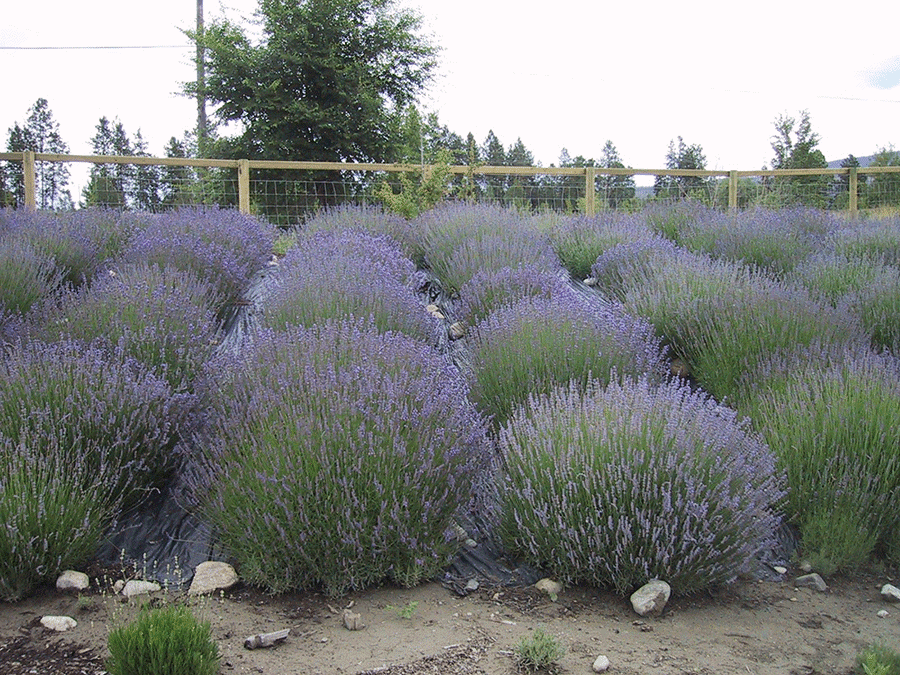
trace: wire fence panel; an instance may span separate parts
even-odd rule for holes
[[[900,211],[900,166],[828,169],[733,171],[608,169],[592,167],[429,166],[319,162],[224,160],[173,158],[61,155],[28,152],[0,154],[0,206],[53,209],[95,206],[155,212],[186,205],[214,205],[251,212],[280,226],[298,225],[321,209],[342,204],[381,203],[387,190],[394,194],[432,190],[435,174],[444,182],[438,187],[448,198],[495,204],[533,211],[592,214],[604,210],[638,211],[649,203],[695,200],[715,208],[737,208],[803,206],[859,213],[895,213]],[[71,195],[64,187],[70,181],[80,186],[79,194]]]

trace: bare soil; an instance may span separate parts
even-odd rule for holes
[[[869,571],[850,578],[831,579],[826,593],[794,586],[791,572],[781,581],[739,581],[712,594],[671,600],[660,617],[642,619],[633,612],[627,598],[584,586],[565,589],[554,601],[535,588],[481,588],[463,598],[435,582],[412,589],[381,587],[336,600],[314,593],[289,594],[273,597],[240,585],[218,596],[189,600],[198,615],[211,622],[213,636],[221,648],[221,673],[396,675],[511,675],[520,671],[515,658],[516,645],[538,627],[557,638],[566,650],[553,672],[591,674],[593,661],[603,653],[611,663],[610,672],[625,675],[845,675],[852,672],[858,651],[875,642],[900,649],[900,606],[887,605],[879,596],[880,586],[893,580],[889,571]],[[81,599],[47,588],[20,602],[0,604],[0,673],[7,675],[98,675],[103,672],[108,632],[137,613],[139,604],[116,597],[110,589],[82,594]],[[287,640],[269,649],[246,650],[243,641],[250,635],[291,629]],[[72,615],[78,627],[64,633],[51,633],[38,623],[43,615]],[[360,614],[364,629],[351,631],[344,627],[342,612],[347,607]],[[178,596],[162,592],[141,602],[162,603]],[[886,618],[877,615],[883,608],[890,612]]]

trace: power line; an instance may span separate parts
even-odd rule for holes
[[[120,45],[118,46],[0,46],[0,50],[110,50],[133,49],[193,49],[194,45]]]

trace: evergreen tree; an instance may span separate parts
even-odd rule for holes
[[[535,197],[534,190],[537,185],[534,175],[522,175],[512,174],[510,178],[505,201],[520,208],[529,207],[535,207],[539,204]],[[512,167],[534,167],[534,157],[524,144],[521,138],[517,138],[516,143],[510,146],[506,153],[506,165]]]
[[[82,193],[83,204],[87,206],[99,206],[124,209],[128,204],[128,197],[133,185],[135,169],[133,165],[121,164],[94,164],[91,169],[89,181]],[[133,155],[133,148],[122,123],[117,118],[113,124],[105,115],[97,122],[95,135],[90,140],[93,155],[128,156]]]
[[[599,193],[609,209],[614,209],[620,208],[635,198],[635,184],[633,176],[625,175],[600,175],[597,180]],[[599,166],[603,168],[625,169],[624,165],[612,140],[607,140],[604,146]]]
[[[136,165],[134,169],[133,180],[129,195],[133,202],[133,207],[138,210],[151,211],[158,211],[162,203],[161,168],[155,165]],[[146,142],[143,138],[139,128],[135,134],[132,150],[133,155],[141,157],[150,157]]]
[[[15,152],[32,151],[38,153],[67,154],[70,150],[61,137],[58,124],[54,119],[46,99],[40,97],[29,110],[25,125],[20,127],[18,123],[8,130],[7,152]],[[64,163],[37,161],[35,171],[36,204],[38,208],[48,209],[71,208],[73,203],[68,189],[69,169]],[[12,195],[12,201],[17,205],[25,205],[24,172],[22,163],[16,162],[8,164],[7,171],[8,188]]]
[[[187,166],[178,166],[166,165],[162,167],[160,178],[160,188],[161,206],[165,208],[186,205],[194,202],[191,196],[192,186],[197,182],[197,177],[193,169]],[[191,139],[187,133],[181,141],[172,136],[164,149],[165,157],[170,158],[187,158],[191,156]]]
[[[656,176],[654,183],[654,195],[658,198],[680,200],[690,198],[709,201],[710,182],[707,178],[700,176]],[[674,141],[670,141],[666,157],[666,169],[681,169],[706,170],[706,159],[702,148],[699,144],[685,145],[682,136],[677,136],[677,146]]]
[[[481,148],[481,155],[486,166],[505,166],[507,161],[504,147],[493,131],[490,129]],[[505,197],[507,182],[506,177],[502,175],[491,174],[484,176],[482,184],[485,198],[490,201],[501,200]]]

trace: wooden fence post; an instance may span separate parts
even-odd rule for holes
[[[239,202],[239,211],[244,214],[250,214],[250,167],[248,159],[238,160],[238,180]]]
[[[585,167],[585,215],[592,216],[595,214],[595,183],[596,169],[593,167]]]
[[[858,171],[857,167],[849,167],[849,210],[851,218],[855,219],[858,214]]]
[[[25,150],[23,154],[23,166],[25,199],[25,209],[33,211],[37,209],[36,195],[36,168],[35,155],[34,151]]]
[[[731,170],[729,173],[729,209],[737,209],[738,203],[738,179],[736,170]]]

